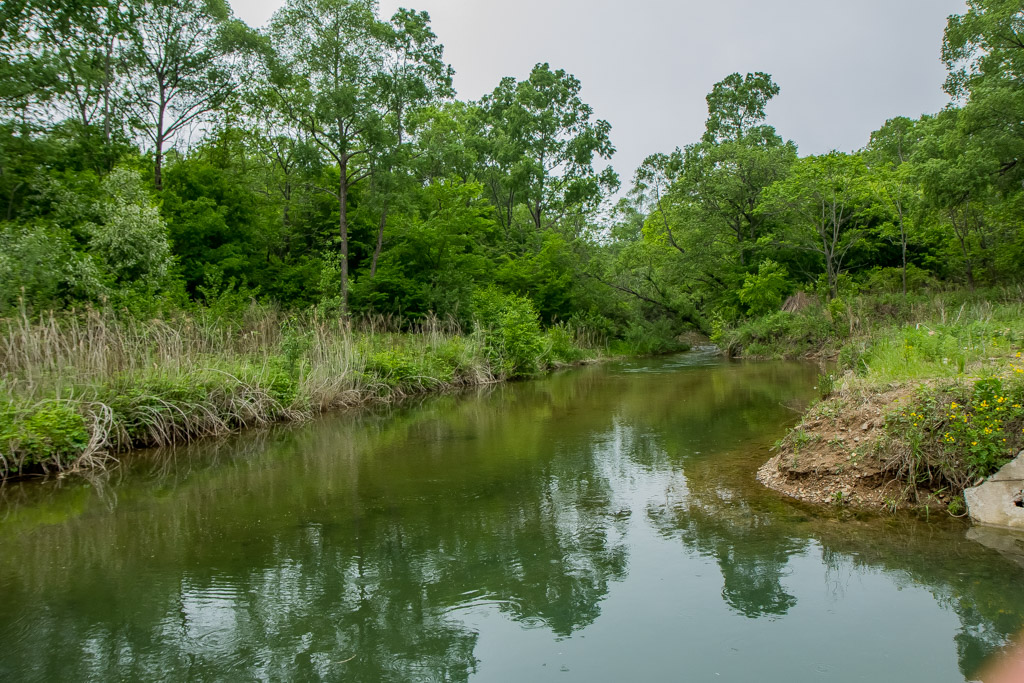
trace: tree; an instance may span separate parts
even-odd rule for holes
[[[606,120],[593,120],[593,109],[580,98],[581,85],[578,79],[562,70],[552,71],[547,63],[536,65],[527,79],[519,82],[510,77],[503,78],[496,89],[482,99],[478,110],[483,120],[483,135],[480,141],[485,168],[484,176],[492,201],[498,209],[498,219],[508,237],[512,229],[517,205],[526,207],[534,229],[539,233],[548,222],[555,223],[573,208],[593,208],[605,193],[618,187],[618,178],[610,167],[600,171],[594,169],[594,157],[609,159],[615,151],[609,137],[611,126]]]
[[[379,214],[377,236],[370,267],[370,277],[374,278],[382,250],[389,211],[402,188],[415,180],[412,176],[414,152],[406,135],[414,126],[413,122],[421,109],[453,95],[452,84],[453,69],[443,61],[443,48],[430,28],[428,13],[399,9],[393,16],[389,25],[390,35],[388,42],[391,47],[385,54],[383,88],[386,124],[391,130],[390,143],[373,155],[372,194]]]
[[[132,127],[147,138],[154,146],[154,182],[157,190],[162,190],[162,166],[165,147],[180,133],[203,122],[208,115],[219,110],[238,85],[230,60],[237,47],[229,30],[240,31],[241,24],[231,21],[231,12],[226,0],[147,0],[141,4],[122,56],[126,71],[124,98]]]
[[[819,255],[824,262],[830,296],[834,298],[838,296],[838,279],[849,251],[862,240],[863,232],[856,223],[868,201],[868,189],[865,181],[866,165],[861,156],[832,152],[824,155],[804,157],[795,164],[789,177],[773,184],[765,193],[765,203],[759,210],[782,216],[791,226],[784,240],[793,247]]]
[[[968,11],[961,15],[951,15],[948,20],[942,47],[942,58],[950,72],[944,88],[954,97],[965,97],[985,82],[991,80],[1007,81],[1019,87],[1024,83],[1024,15],[1019,0],[967,0]]]
[[[750,260],[748,252],[761,236],[768,215],[757,211],[764,189],[785,176],[797,156],[795,144],[781,140],[773,127],[764,124],[766,105],[780,90],[768,74],[759,72],[742,77],[736,72],[715,85],[707,97],[709,114],[701,143],[687,147],[680,192],[691,196],[700,213],[699,223],[730,236],[737,246],[736,257],[740,267],[745,268]]]
[[[989,245],[982,207],[991,190],[998,163],[989,150],[962,133],[960,122],[964,112],[950,108],[927,123],[915,157],[921,182],[924,203],[950,230],[963,264],[963,273],[969,288],[974,290],[977,263]]]
[[[373,174],[388,151],[402,144],[402,132],[407,111],[446,83],[451,74],[440,61],[440,46],[435,43],[425,15],[399,11],[392,25],[378,20],[375,0],[291,0],[271,20],[270,35],[276,53],[270,60],[271,97],[286,120],[303,132],[338,173],[332,188],[320,187],[337,198],[339,215],[341,302],[343,315],[349,314],[349,198],[353,188]]]
[[[1019,115],[1024,108],[1024,13],[1019,0],[968,0],[968,11],[961,15],[950,15],[944,36],[942,56],[949,73],[945,86],[947,92],[964,103],[960,121],[964,134],[974,139],[999,161],[995,179],[1002,180],[1005,187],[1019,188],[1024,176],[1024,119]]]
[[[921,137],[920,128],[915,122],[905,117],[897,117],[886,122],[885,126],[873,133],[867,151],[867,157],[870,162],[870,180],[874,195],[879,201],[886,218],[882,231],[883,235],[894,236],[898,241],[901,253],[902,294],[907,295],[908,249],[914,218],[920,206],[920,183],[914,175],[916,168],[909,162]]]
[[[762,72],[743,75],[733,73],[714,85],[712,90],[706,97],[709,112],[703,141],[710,144],[717,144],[740,140],[748,135],[765,120],[765,108],[768,102],[780,92],[778,85],[774,83],[770,75]]]

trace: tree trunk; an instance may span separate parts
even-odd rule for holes
[[[162,190],[162,167],[163,145],[162,132],[158,132],[156,139],[154,177],[155,188],[158,192]]]
[[[906,297],[907,293],[907,243],[906,234],[901,220],[902,261],[902,286],[903,296]]]
[[[104,131],[104,139],[105,165],[108,172],[112,170],[113,162],[111,151],[111,121],[112,117],[111,104],[112,66],[112,57],[114,40],[112,36],[106,43],[104,70],[103,103]]]
[[[379,257],[382,251],[383,240],[384,232],[386,225],[389,207],[385,203],[382,213],[379,224],[377,239],[371,265],[370,278],[373,279],[376,274]]]
[[[347,159],[340,164],[339,199],[339,230],[341,241],[340,278],[341,276],[340,290],[342,302],[342,317],[347,322],[349,315],[349,304],[348,277],[349,273],[348,256],[349,251],[348,246],[347,197],[348,192],[347,171]]]

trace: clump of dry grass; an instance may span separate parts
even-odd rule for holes
[[[311,315],[292,317],[271,308],[253,306],[237,319],[227,320],[202,312],[164,320],[138,320],[96,310],[29,318],[26,314],[0,322],[0,477],[19,472],[95,468],[131,448],[172,444],[283,420],[302,420],[329,409],[373,401],[390,401],[425,391],[493,382],[502,378],[491,368],[482,335],[463,335],[456,324],[431,318],[403,330],[395,319],[376,317],[352,323]]]

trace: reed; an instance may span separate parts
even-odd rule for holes
[[[328,410],[370,402],[387,402],[422,393],[499,381],[516,374],[483,330],[466,335],[456,322],[429,317],[410,326],[395,318],[376,316],[348,322],[314,313],[291,315],[270,307],[254,305],[237,317],[226,318],[201,310],[166,319],[139,320],[100,310],[47,314],[33,318],[24,312],[0,323],[0,475],[76,471],[103,467],[122,453],[140,447],[169,445],[284,420],[303,420]],[[537,339],[538,356],[530,366],[545,369],[597,355],[567,342],[567,333],[560,329]]]

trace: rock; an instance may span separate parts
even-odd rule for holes
[[[1011,481],[1024,480],[1024,450],[1017,457],[1017,458],[1006,465],[995,474],[990,477],[988,481]]]
[[[1024,530],[1024,452],[995,474],[985,483],[965,490],[964,494],[971,520],[978,524]]]
[[[864,422],[861,426],[861,431],[865,431],[864,432],[868,431],[871,425],[870,422]]]

